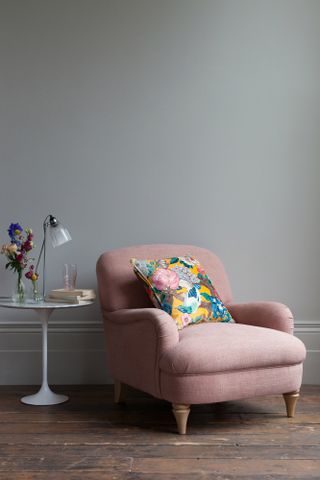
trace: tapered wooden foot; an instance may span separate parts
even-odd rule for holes
[[[283,397],[285,401],[287,413],[287,417],[289,417],[290,418],[295,416],[295,412],[297,401],[299,397],[299,391],[296,391],[292,392],[283,394]]]
[[[114,380],[114,402],[117,403],[124,403],[125,401],[126,391],[126,385],[117,380]]]
[[[188,417],[190,412],[190,405],[178,404],[172,404],[172,408],[176,421],[179,435],[180,434],[186,434],[187,424]]]

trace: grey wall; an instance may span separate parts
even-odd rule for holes
[[[276,299],[290,305],[302,330],[301,338],[312,341],[310,358],[319,358],[320,342],[314,343],[320,320],[318,311],[320,252],[319,204],[320,36],[320,2],[316,0],[32,0],[0,0],[0,206],[1,243],[6,241],[6,227],[13,220],[33,227],[40,245],[42,220],[51,211],[67,224],[73,237],[72,243],[48,252],[49,287],[61,286],[62,263],[73,262],[78,264],[80,286],[95,287],[95,262],[101,251],[131,244],[161,242],[192,243],[208,247],[220,255],[229,272],[236,300]],[[104,354],[98,305],[90,310],[68,313],[67,318],[57,312],[53,326],[58,333],[51,336],[52,354],[73,365],[68,374],[51,364],[51,374],[55,382],[104,381],[104,376],[94,376]],[[32,316],[0,310],[0,320],[3,330],[0,351],[8,368],[0,377],[6,383],[37,381],[36,365],[40,347]],[[3,271],[0,278],[0,292],[11,292],[11,275]]]

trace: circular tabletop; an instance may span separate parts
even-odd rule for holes
[[[0,307],[12,308],[23,309],[52,309],[71,308],[87,306],[91,305],[95,302],[91,301],[86,301],[84,300],[77,304],[65,303],[46,302],[42,301],[37,302],[33,300],[25,300],[23,303],[15,302],[9,297],[3,298],[0,297]]]

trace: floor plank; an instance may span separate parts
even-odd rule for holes
[[[204,472],[210,472],[211,474],[236,475],[240,476],[249,475],[253,475],[260,471],[264,471],[264,474],[275,475],[304,475],[308,474],[311,478],[319,478],[320,466],[320,460],[299,460],[291,459],[289,463],[287,460],[261,459],[247,459],[245,462],[238,458],[230,459],[152,459],[140,458],[134,460],[132,467],[133,472],[152,473],[175,473],[181,475],[185,473],[198,474]]]
[[[66,459],[71,463],[76,456],[80,458],[90,457],[123,458],[128,457],[132,458],[187,459],[225,459],[229,458],[254,459],[269,459],[269,458],[282,460],[290,458],[305,460],[319,460],[319,445],[291,445],[289,450],[288,446],[272,445],[215,445],[197,445],[193,444],[185,445],[157,445],[156,449],[154,444],[139,445],[135,444],[115,445],[113,444],[92,446],[88,449],[88,445],[50,445],[50,450],[47,445],[37,447],[36,453],[37,457],[46,462],[59,457]],[[14,457],[23,458],[31,458],[35,453],[34,445],[0,445],[0,458]]]

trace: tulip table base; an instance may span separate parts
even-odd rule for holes
[[[47,382],[47,345],[48,323],[49,318],[54,309],[50,308],[38,308],[34,310],[39,315],[42,325],[42,384],[40,390],[35,394],[26,396],[21,398],[21,402],[31,405],[52,405],[62,403],[68,400],[68,397],[64,395],[56,394],[51,390]]]
[[[40,390],[35,394],[26,396],[21,398],[21,402],[25,404],[36,405],[52,405],[61,403],[66,402],[69,398],[68,396],[54,393],[48,385],[46,386],[42,386]]]
[[[74,308],[91,305],[94,302],[88,301],[84,301],[79,304],[57,304],[45,302],[29,303],[18,303],[7,300],[6,301],[0,300],[0,306],[4,307],[22,309],[32,309],[37,313],[41,321],[42,327],[42,384],[40,390],[36,393],[32,395],[24,396],[21,400],[22,403],[32,405],[53,405],[62,403],[68,401],[68,396],[54,393],[49,387],[47,377],[47,361],[48,351],[47,347],[48,325],[48,321],[51,314],[54,310],[59,309]]]

